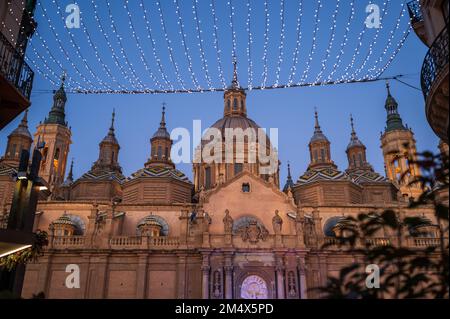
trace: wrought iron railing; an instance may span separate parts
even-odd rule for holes
[[[421,84],[423,93],[426,100],[435,81],[447,65],[448,67],[449,59],[449,44],[448,23],[446,26],[437,37],[432,45],[429,50],[426,56],[422,67],[421,78]]]
[[[408,5],[408,9],[412,24],[423,21],[423,17],[420,5],[419,0],[415,0],[408,2],[407,7]]]
[[[17,88],[26,99],[30,100],[30,98],[34,76],[34,73],[28,65],[24,60],[24,56],[18,53],[18,52],[3,34],[0,31],[0,73],[6,80]]]

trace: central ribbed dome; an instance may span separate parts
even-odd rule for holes
[[[238,128],[243,128],[241,129],[245,130],[248,128],[252,128],[256,130],[256,134],[260,126],[255,122],[249,118],[244,116],[225,116],[210,127],[220,129],[224,137],[225,129],[229,128],[233,129]]]

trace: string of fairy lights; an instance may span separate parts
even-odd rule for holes
[[[53,87],[59,85],[61,76],[65,74],[67,92],[88,94],[113,93],[130,94],[187,93],[222,91],[226,89],[232,78],[232,62],[237,61],[238,81],[248,80],[245,89],[254,90],[370,82],[401,76],[383,76],[392,64],[412,31],[405,2],[399,6],[390,0],[384,0],[380,6],[380,28],[370,29],[365,23],[368,13],[360,14],[359,1],[323,0],[312,2],[302,0],[273,2],[269,0],[222,1],[212,0],[133,1],[123,0],[119,3],[108,0],[74,3],[81,8],[79,31],[65,27],[67,13],[59,0],[44,3],[38,0],[35,16],[39,26],[30,41],[25,60]],[[11,40],[15,43],[24,31],[17,13],[20,7],[17,3],[8,2],[8,13],[19,27],[19,36],[1,20],[1,27],[8,32]],[[255,72],[261,72],[260,84],[256,83]],[[375,0],[368,4],[375,5]]]

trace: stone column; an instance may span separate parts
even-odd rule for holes
[[[277,298],[280,299],[285,299],[285,284],[284,275],[285,269],[282,255],[276,255],[276,268],[277,286],[276,284],[277,290]]]
[[[321,245],[322,247],[324,236],[322,231],[322,227],[321,222],[322,218],[320,216],[318,208],[316,206],[313,211],[313,217],[315,230],[315,234],[317,239],[317,245],[320,249]]]
[[[177,298],[180,299],[184,299],[187,297],[186,294],[186,289],[187,281],[186,283],[187,258],[187,254],[180,254],[178,255],[177,276]]]
[[[139,299],[144,299],[146,298],[147,278],[148,255],[144,253],[145,254],[142,254],[138,255],[137,278],[136,283],[136,298]]]
[[[211,271],[210,262],[210,253],[206,251],[203,255],[202,268],[202,299],[210,299],[210,269]]]
[[[308,298],[307,294],[308,286],[307,288],[306,273],[306,267],[305,256],[302,254],[298,256],[298,266],[299,280],[300,288],[299,286],[300,299],[306,299]]]
[[[232,260],[233,254],[229,253],[225,255],[225,264],[224,268],[225,274],[225,299],[233,299],[233,265]]]
[[[180,249],[186,249],[187,247],[188,228],[189,218],[189,210],[184,208],[181,212],[181,216],[179,217],[180,223]]]
[[[295,221],[296,225],[297,245],[299,248],[303,248],[305,247],[304,228],[304,211],[299,207],[297,211],[296,219]]]
[[[44,292],[45,296],[48,298],[49,293],[48,289],[50,278],[49,274],[52,262],[52,254],[46,253],[45,255],[39,258],[39,269],[38,280],[36,289],[36,293]]]

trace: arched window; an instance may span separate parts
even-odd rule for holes
[[[342,217],[341,217],[335,216],[337,217],[332,217],[327,220],[324,226],[324,232],[325,236],[330,237],[336,237],[336,232],[335,234],[336,226],[342,221]]]
[[[229,98],[227,101],[227,111],[231,111],[231,101]]]
[[[356,167],[357,166],[356,157],[354,153],[352,157],[353,159],[353,165]]]
[[[243,164],[241,163],[235,163],[234,166],[234,175],[237,175],[243,171]]]
[[[207,190],[211,188],[211,169],[212,168],[209,167],[205,168],[205,189],[207,189]]]
[[[165,158],[168,159],[169,157],[169,150],[167,146],[165,149]]]
[[[238,102],[237,98],[234,98],[233,107],[233,108],[236,112],[238,109]]]
[[[363,166],[363,160],[361,152],[360,154],[359,152],[358,157],[360,166]]]
[[[114,163],[115,154],[114,150],[112,153],[111,160],[111,164]]]
[[[162,159],[162,146],[158,146],[158,155],[157,153],[158,159]]]
[[[16,149],[17,145],[15,144],[14,143],[11,147],[10,152],[10,156],[15,157],[16,157]]]
[[[321,151],[321,160],[324,161],[325,161],[326,157],[325,156],[325,149],[322,148]]]
[[[314,161],[317,162],[318,160],[318,154],[317,150],[314,150]]]

